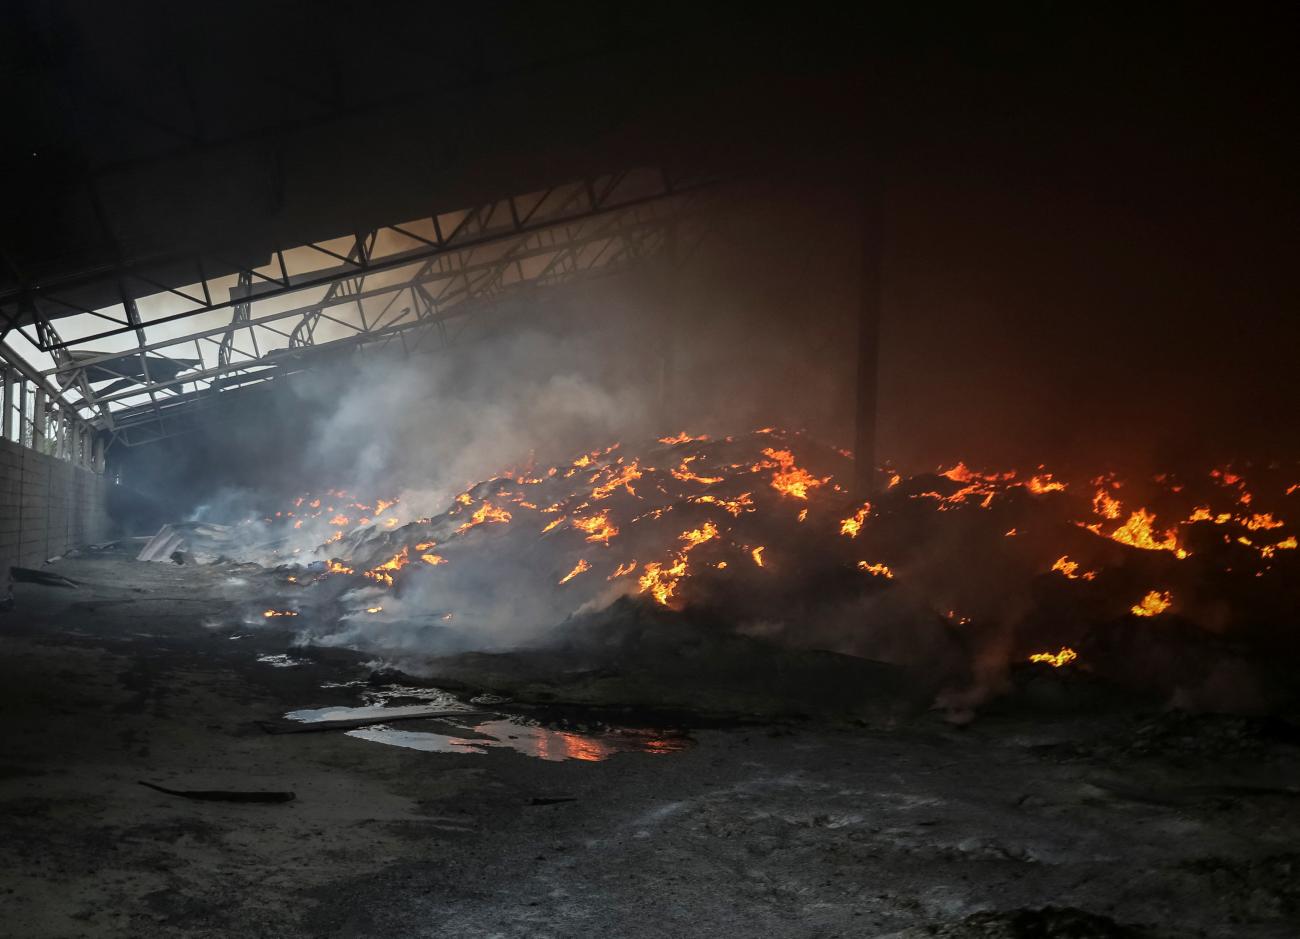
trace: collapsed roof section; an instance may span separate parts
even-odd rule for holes
[[[519,294],[618,272],[664,250],[670,239],[688,246],[702,235],[701,214],[718,191],[710,179],[675,177],[662,169],[639,169],[595,176],[323,241],[275,250],[258,265],[243,266],[226,258],[190,257],[191,282],[175,287],[152,267],[124,265],[97,280],[83,276],[0,297],[11,347],[62,391],[68,406],[126,445],[167,437],[174,418],[212,402],[215,395],[311,367],[360,347],[397,345],[407,352],[452,343],[463,327],[455,322]],[[112,281],[119,286],[118,302],[98,308],[79,308],[75,297]],[[171,259],[165,276],[175,277],[178,261]],[[218,278],[205,275],[215,269],[234,271]]]

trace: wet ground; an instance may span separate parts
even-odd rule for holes
[[[1004,709],[960,729],[921,714],[889,730],[823,720],[693,721],[679,714],[670,727],[503,704],[459,685],[445,696],[390,674],[376,675],[355,652],[294,647],[278,622],[247,624],[244,613],[260,575],[232,568],[144,564],[113,553],[59,562],[49,568],[84,583],[77,589],[18,584],[15,609],[0,618],[0,934],[18,937],[793,936],[1144,936],[1291,937],[1300,934],[1300,748],[1288,722],[1141,712]],[[192,800],[145,788],[140,780],[178,790],[294,792],[293,801],[266,804]],[[322,720],[354,723],[312,732],[268,732]],[[408,709],[493,711],[424,718]]]

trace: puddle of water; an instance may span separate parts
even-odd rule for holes
[[[432,703],[425,704],[398,706],[387,706],[380,704],[359,707],[339,706],[311,709],[303,709],[289,712],[284,716],[290,720],[305,722],[313,722],[379,718],[389,717],[393,718],[419,714],[425,714],[431,710]],[[453,707],[463,707],[457,703]]]
[[[383,724],[345,732],[346,735],[364,740],[428,752],[453,753],[477,753],[482,754],[487,752],[483,747],[484,742],[472,741],[440,734],[394,729]]]
[[[490,748],[504,748],[547,761],[581,760],[590,762],[603,760],[623,751],[666,755],[686,749],[692,741],[682,735],[662,731],[613,727],[594,732],[575,732],[550,728],[518,718],[501,716],[486,720],[475,717],[442,717],[437,719],[464,729],[465,736],[428,731],[399,729],[381,723],[346,731],[348,737],[428,752],[485,754]],[[395,718],[425,714],[431,709],[471,711],[463,702],[441,689],[392,685],[376,688],[357,683],[327,683],[325,687],[358,687],[364,706],[340,706],[295,710],[283,715],[289,720],[305,722]],[[418,702],[397,704],[393,701]]]
[[[295,667],[307,664],[305,660],[296,659],[286,654],[280,654],[276,655],[259,655],[256,661],[279,668]]]
[[[548,761],[580,760],[590,762],[601,761],[623,752],[638,752],[652,754],[668,754],[682,751],[690,744],[686,738],[649,731],[618,729],[600,733],[579,733],[526,724],[516,720],[504,718],[476,723],[468,727],[479,737],[468,738],[423,731],[400,730],[381,725],[347,731],[347,735],[374,742],[430,752],[486,753],[488,748],[507,748],[528,756]]]

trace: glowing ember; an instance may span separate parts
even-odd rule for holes
[[[298,612],[290,610],[279,610],[269,609],[264,611],[262,615],[264,618],[287,617],[295,617],[299,615]]]
[[[1154,617],[1166,611],[1172,603],[1172,597],[1170,592],[1152,590],[1147,593],[1138,604],[1131,607],[1131,611],[1134,615],[1142,617]]]
[[[882,563],[870,563],[866,561],[857,561],[857,568],[874,576],[883,577],[887,579],[893,579],[894,574],[888,566]]]
[[[755,547],[751,552],[751,556],[755,564],[759,567],[764,567],[763,554],[765,550],[764,546]]]
[[[1074,650],[1068,647],[1062,647],[1057,653],[1041,652],[1030,655],[1028,661],[1035,663],[1047,664],[1055,668],[1059,668],[1077,659],[1078,655]]]
[[[580,574],[589,570],[591,566],[589,562],[585,559],[580,559],[572,570],[561,579],[557,584],[563,585]]]

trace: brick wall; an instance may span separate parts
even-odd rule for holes
[[[109,527],[106,509],[107,480],[91,471],[34,451],[7,440],[0,440],[0,580],[4,579],[10,565],[34,567],[74,546],[105,540]]]

